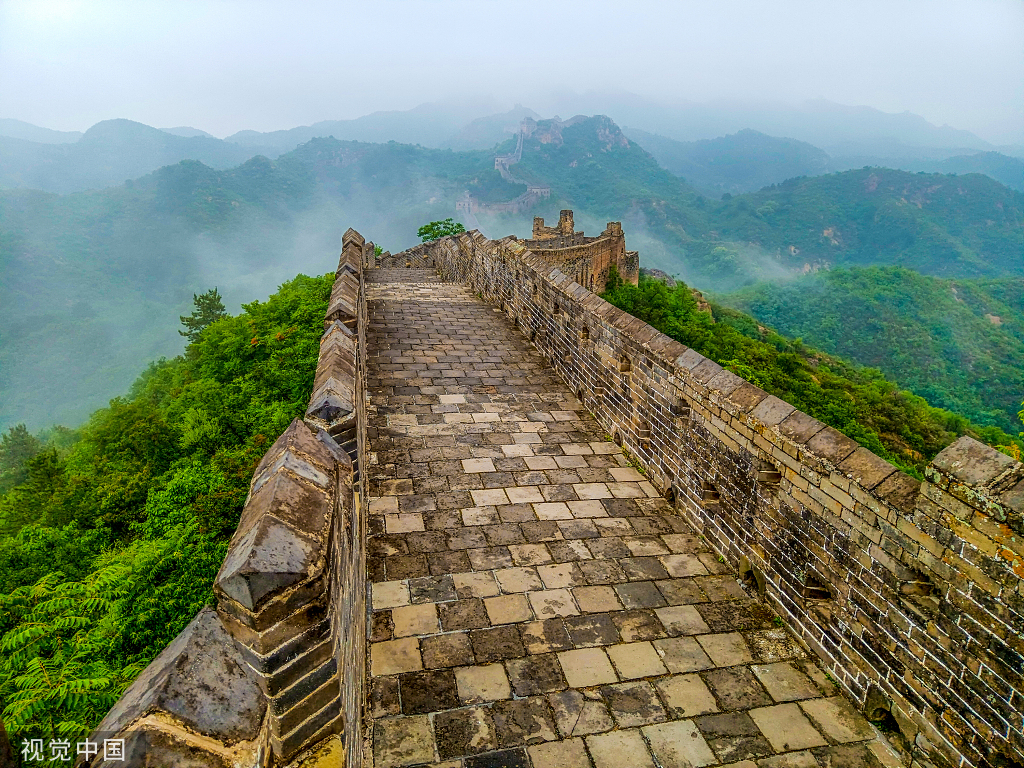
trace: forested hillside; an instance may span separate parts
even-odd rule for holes
[[[926,274],[947,277],[976,277],[1024,274],[1024,195],[982,175],[949,176],[870,168],[812,178],[794,179],[749,195],[735,197],[715,209],[715,225],[721,238],[751,243],[778,255],[787,265],[803,269],[851,265],[885,264],[905,266]]]
[[[883,371],[889,378],[938,406],[960,413],[979,424],[995,425],[1012,432],[1018,428],[1017,412],[1024,397],[1024,277],[968,280],[934,278],[898,266],[826,270],[784,283],[765,283],[722,297],[722,301],[744,311],[787,336],[801,339],[830,353]]]
[[[83,739],[136,675],[212,598],[212,583],[237,523],[255,465],[292,419],[302,415],[309,399],[333,274],[322,277],[295,277],[265,302],[246,303],[243,313],[211,323],[181,357],[154,363],[125,396],[114,400],[73,433],[58,430],[45,443],[20,428],[6,431],[0,444],[0,699],[4,703],[3,720],[11,737]]]
[[[195,294],[218,285],[229,304],[265,294],[297,271],[322,271],[348,225],[364,230],[395,251],[414,244],[416,228],[425,221],[451,216],[455,198],[466,188],[486,187],[487,195],[513,197],[522,190],[497,178],[489,154],[428,150],[394,143],[379,145],[321,139],[273,162],[259,156],[233,169],[217,171],[195,161],[184,161],[115,188],[62,196],[30,190],[0,191],[0,427],[25,420],[34,429],[56,423],[77,423],[119,391],[125,390],[150,359],[177,354],[183,344],[172,328]]]

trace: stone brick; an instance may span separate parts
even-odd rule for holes
[[[569,686],[575,688],[587,687],[612,682],[617,682],[618,678],[605,652],[600,648],[585,648],[576,650],[566,651],[558,653],[558,659]]]
[[[481,707],[470,708],[441,712],[433,716],[437,751],[442,760],[480,753],[496,749],[498,745],[494,725],[489,711]]]
[[[716,763],[717,759],[692,721],[682,720],[674,722],[648,726],[641,729],[651,745],[651,749],[662,768],[687,768],[691,766],[698,768]]]
[[[566,681],[557,657],[553,652],[516,659],[509,660],[506,665],[511,683],[517,696],[530,696],[560,690],[566,688]]]
[[[507,698],[511,697],[511,691],[504,667],[499,663],[457,668],[455,673],[459,696],[463,703],[473,704]]]
[[[603,701],[587,699],[580,691],[571,689],[563,692],[549,694],[548,700],[551,705],[559,732],[564,737],[579,736],[611,730],[615,725]]]
[[[533,768],[592,768],[592,764],[585,749],[583,740],[579,737],[562,741],[553,742],[532,746],[528,748]]]
[[[666,713],[650,683],[642,681],[634,681],[601,687],[601,695],[607,703],[618,727],[623,728],[659,722],[667,719]]]
[[[667,671],[658,654],[648,641],[638,643],[629,643],[612,646],[607,649],[608,654],[620,678],[626,680],[665,674]]]
[[[827,742],[804,715],[797,704],[790,703],[756,709],[752,709],[749,714],[776,751],[782,752],[826,745]]]
[[[639,729],[626,729],[603,734],[588,736],[586,740],[596,768],[619,768],[626,765],[637,768],[656,768]]]
[[[510,701],[499,701],[492,707],[491,711],[498,737],[499,745],[506,746],[534,744],[557,740],[558,736],[546,700],[540,697]]]
[[[702,679],[696,673],[687,675],[676,675],[656,681],[655,685],[672,718],[691,717],[719,711],[717,703]]]
[[[418,716],[379,720],[374,725],[374,763],[384,768],[412,765],[434,761],[434,741],[429,716]]]

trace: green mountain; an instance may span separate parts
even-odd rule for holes
[[[914,172],[936,173],[964,175],[970,173],[983,174],[1017,191],[1024,191],[1024,160],[996,151],[964,154],[943,152],[935,156],[923,155],[919,152],[906,151],[900,152],[899,148],[884,156],[872,156],[858,155],[833,157],[830,162],[831,170],[839,171],[868,166],[878,166]]]
[[[0,479],[16,477],[17,484],[0,486],[0,688],[4,723],[12,738],[85,738],[133,679],[213,597],[212,583],[238,521],[254,468],[277,435],[303,413],[310,395],[333,273],[320,277],[297,276],[264,302],[248,302],[241,314],[210,323],[182,357],[152,365],[125,396],[98,411],[74,434],[43,442],[17,429],[0,434]]]
[[[184,343],[174,330],[179,315],[187,313],[193,295],[218,285],[229,307],[253,296],[266,296],[292,274],[323,270],[324,255],[335,251],[345,228],[352,225],[380,236],[382,245],[394,251],[415,244],[418,225],[452,215],[456,197],[476,180],[501,200],[504,185],[508,200],[522,190],[497,179],[490,154],[428,150],[394,143],[379,145],[316,139],[275,162],[259,156],[229,170],[216,170],[194,161],[181,162],[119,187],[67,195],[22,190],[0,191],[0,426],[25,421],[34,429],[54,423],[78,423],[115,393],[125,390],[150,360],[178,354]]]
[[[747,313],[786,336],[800,339],[830,353],[882,371],[887,377],[939,407],[960,413],[978,424],[996,426],[1010,432],[1019,430],[1018,412],[1024,399],[1024,277],[965,280],[935,278],[899,266],[826,270],[782,283],[765,283],[719,298],[723,302]]]
[[[830,170],[830,155],[810,144],[793,139],[779,138],[748,129],[719,138],[689,142],[681,142],[637,129],[625,128],[626,135],[654,157],[662,167],[683,178],[702,192],[716,197],[726,192],[734,194],[754,191],[793,177],[820,175]]]
[[[896,264],[935,276],[958,277],[1024,275],[1024,195],[980,174],[953,176],[906,172],[880,168],[866,168],[813,178],[793,179],[755,193],[734,198],[715,208],[715,226],[722,239],[750,243],[776,256],[784,265],[804,271],[846,265]]]
[[[524,144],[522,161],[514,167],[519,177],[551,186],[564,204],[591,214],[595,220],[622,220],[629,233],[639,235],[646,266],[660,268],[704,289],[727,291],[758,281],[844,264],[899,264],[940,276],[974,277],[1024,274],[1024,196],[983,175],[947,176],[873,168],[791,180],[755,192],[716,202],[657,165],[655,159],[625,137],[608,117],[541,122]],[[500,149],[510,151],[514,145],[509,140]]]
[[[278,155],[271,149],[256,146],[244,147],[204,135],[180,136],[127,120],[108,120],[94,125],[74,143],[45,143],[18,138],[0,136],[0,188],[23,188],[65,193],[118,185],[159,168],[185,159],[196,160],[215,168],[231,168],[259,154]]]

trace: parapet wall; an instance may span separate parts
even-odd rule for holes
[[[620,222],[608,222],[605,230],[595,237],[586,237],[583,232],[575,232],[572,210],[561,210],[558,226],[546,228],[543,218],[535,217],[533,227],[533,238],[520,242],[532,253],[591,291],[600,292],[606,288],[612,266],[623,281],[636,285],[639,278],[639,260],[637,252],[628,252],[625,248],[625,238]]]
[[[265,455],[255,471],[242,515],[215,583],[216,609],[208,607],[149,665],[103,720],[91,740],[125,739],[125,761],[79,760],[78,765],[284,766],[330,736],[340,735],[346,768],[361,766],[366,672],[366,596],[364,485],[360,471],[365,453],[365,341],[366,303],[363,291],[363,265],[373,259],[373,246],[350,228],[343,237],[342,252],[327,311],[311,401],[303,421],[296,418]]]
[[[1024,538],[1024,466],[971,439],[962,438],[935,457],[922,482],[908,476],[848,438],[602,300],[514,238],[492,241],[475,232],[430,243],[425,255],[446,280],[463,283],[508,314],[615,439],[638,460],[679,511],[779,611],[791,629],[874,720],[898,729],[917,766],[1000,768],[1024,763]]]

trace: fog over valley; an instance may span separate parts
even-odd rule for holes
[[[913,265],[941,278],[1020,274],[1010,254],[1019,241],[1019,192],[1024,189],[1024,62],[1012,32],[1024,30],[1024,16],[1016,3],[856,3],[842,10],[797,1],[772,9],[740,1],[632,7],[524,4],[511,13],[487,3],[309,4],[297,15],[271,3],[163,4],[4,3],[0,16],[0,252],[3,268],[0,308],[0,424],[74,424],[127,388],[150,361],[183,351],[176,318],[190,310],[193,295],[217,286],[231,311],[266,296],[295,273],[321,274],[344,229],[353,225],[393,252],[413,245],[422,222],[453,216],[493,237],[529,234],[532,220],[570,206],[587,233],[620,219],[644,267],[669,273],[715,295],[763,281],[789,280],[843,263]],[[881,210],[841,177],[866,166],[929,174],[982,174],[959,193],[997,201],[998,215],[977,211],[948,242],[948,225],[927,212],[935,191],[919,192],[920,214],[901,209],[908,191],[896,188]],[[554,119],[556,143],[527,145],[518,175],[551,188],[551,198],[517,214],[457,214],[454,202],[466,193],[485,203],[512,199],[524,190],[497,177],[492,158],[513,140],[523,122]],[[848,197],[848,212],[818,210],[815,195]],[[608,130],[627,143],[609,150],[585,134]],[[572,116],[606,116],[609,127],[574,128]],[[771,187],[802,176],[800,197]],[[873,229],[905,230],[899,243]],[[629,55],[590,56],[603,46]],[[489,45],[495,34],[510,44]]]

